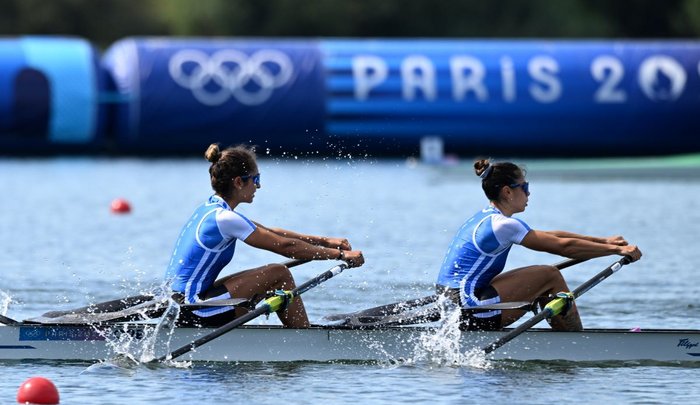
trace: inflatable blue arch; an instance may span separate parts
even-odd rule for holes
[[[107,120],[106,111],[99,101],[101,87],[106,85],[105,72],[99,69],[99,56],[92,45],[82,38],[27,37],[15,39],[0,39],[0,152],[18,152],[39,153],[78,150],[95,150],[99,147]]]
[[[77,150],[107,150],[126,153],[199,154],[211,141],[225,144],[252,143],[272,153],[288,152],[399,155],[417,153],[422,137],[441,137],[448,152],[473,155],[564,156],[648,155],[700,152],[700,42],[689,41],[433,40],[429,39],[371,40],[322,39],[318,40],[126,38],[112,45],[100,60],[87,42],[68,38],[25,38],[0,41],[0,86],[8,90],[0,93],[0,148],[60,147]]]

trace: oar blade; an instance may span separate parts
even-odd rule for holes
[[[397,302],[350,313],[333,314],[324,316],[323,319],[329,321],[339,321],[352,318],[365,317],[378,317],[392,315],[411,310],[436,302],[438,298],[438,295],[431,295],[425,297],[404,301]]]
[[[101,302],[78,308],[66,310],[54,311],[50,311],[45,313],[40,317],[45,318],[59,318],[67,315],[84,314],[109,313],[115,313],[144,303],[154,301],[155,295],[143,294],[102,302]]]
[[[168,304],[167,298],[157,298],[120,310],[109,312],[94,312],[94,313],[79,311],[74,312],[64,311],[56,311],[45,314],[43,316],[27,319],[26,322],[45,324],[95,324],[109,322],[123,322],[135,320],[145,320],[159,318],[164,312]]]
[[[441,309],[436,305],[428,305],[421,308],[388,315],[353,315],[337,320],[342,322],[334,325],[341,326],[346,326],[366,328],[373,328],[387,326],[409,325],[435,322],[441,320]],[[459,310],[472,312],[476,313],[497,310],[528,310],[532,309],[532,303],[525,301],[519,301],[517,302],[506,302],[461,309]]]
[[[441,320],[441,313],[439,308],[434,306],[419,311],[405,312],[393,315],[381,316],[360,316],[348,318],[343,321],[342,326],[348,326],[356,328],[375,328],[393,326],[409,325],[435,322]]]

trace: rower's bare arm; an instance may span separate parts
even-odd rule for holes
[[[566,231],[555,230],[553,231],[541,231],[560,238],[569,238],[580,239],[589,241],[597,243],[609,244],[621,246],[625,246],[629,244],[622,236],[618,235],[613,236],[609,237],[598,237],[578,234]]]
[[[347,262],[350,267],[359,267],[365,262],[361,251],[342,251],[336,248],[331,248],[312,244],[299,239],[283,236],[278,234],[263,226],[259,226],[243,241],[247,244],[254,247],[267,250],[293,259],[312,260],[342,260]]]
[[[615,254],[624,256],[628,256],[634,261],[639,260],[642,254],[638,247],[634,245],[597,242],[587,239],[571,237],[561,236],[545,231],[530,230],[526,236],[522,240],[521,245],[534,250],[546,252],[576,259],[587,259],[611,255]]]
[[[266,227],[254,221],[257,227],[261,227],[280,236],[304,241],[313,245],[322,246],[330,248],[345,250],[352,250],[351,244],[349,242],[346,238],[342,238],[319,236],[303,234],[280,228],[272,228]]]

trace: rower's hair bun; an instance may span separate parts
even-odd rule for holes
[[[474,169],[477,176],[482,177],[483,173],[491,166],[490,161],[487,159],[483,159],[481,160],[477,160],[474,164]]]
[[[221,153],[218,143],[214,143],[209,146],[204,155],[207,160],[213,164],[217,162],[220,158],[222,154]]]

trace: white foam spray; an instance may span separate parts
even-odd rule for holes
[[[481,369],[489,369],[493,366],[480,348],[462,348],[461,339],[460,321],[461,311],[449,298],[440,297],[437,304],[441,312],[441,323],[431,332],[422,334],[418,340],[415,350],[410,362],[417,365],[422,364],[443,367],[467,367]]]
[[[10,295],[1,290],[0,291],[0,315],[6,315],[9,308],[9,306],[12,302],[12,299]]]
[[[144,307],[143,312],[139,315],[144,321],[139,322],[145,325],[137,328],[130,327],[126,323],[120,328],[111,330],[107,334],[95,324],[95,330],[105,338],[106,343],[113,355],[96,366],[103,370],[110,367],[124,368],[133,367],[150,362],[156,358],[156,352],[170,352],[170,344],[180,310],[179,305],[162,289],[156,289],[155,293],[151,291],[154,295],[154,299],[159,302],[167,302],[167,308],[157,323],[149,323],[148,308]],[[178,362],[172,361],[170,365],[178,367],[189,367],[192,362]]]

